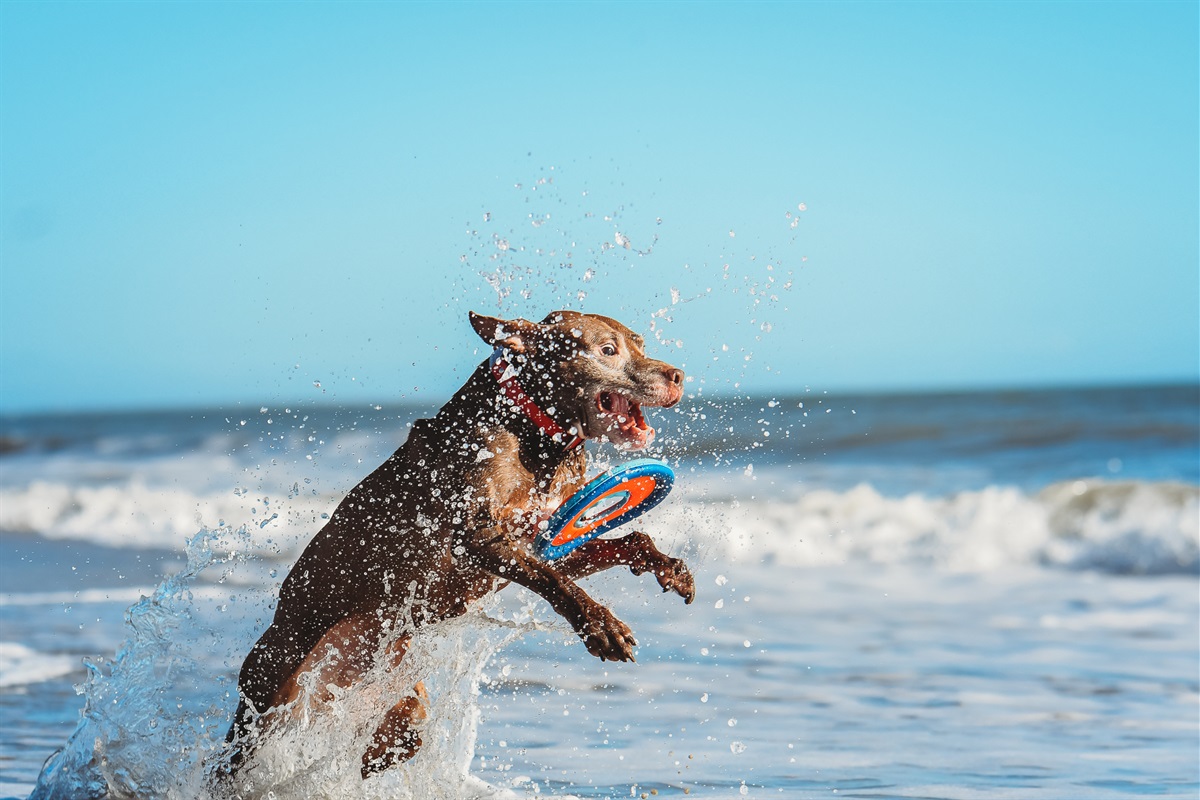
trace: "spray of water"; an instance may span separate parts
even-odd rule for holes
[[[224,737],[237,696],[234,666],[252,641],[254,630],[230,610],[231,592],[225,581],[242,563],[250,535],[245,528],[202,529],[186,544],[187,565],[126,611],[127,637],[113,658],[87,662],[88,678],[77,690],[86,698],[80,721],[66,745],[46,762],[31,799],[60,798],[342,798],[452,798],[505,796],[468,773],[475,747],[480,679],[485,666],[498,651],[527,632],[545,628],[527,609],[503,615],[486,607],[416,633],[401,666],[393,669],[382,660],[352,691],[338,692],[331,703],[308,705],[292,724],[273,731],[233,781],[223,776],[229,753]],[[420,731],[425,746],[412,760],[364,782],[360,758],[384,710],[421,680],[428,694],[428,716]]]
[[[392,668],[383,658],[350,690],[336,690],[333,702],[306,705],[291,723],[273,731],[229,784],[216,783],[215,794],[243,798],[273,797],[318,798],[429,798],[433,800],[513,796],[472,776],[469,771],[474,755],[479,716],[479,686],[486,663],[509,642],[543,626],[533,619],[503,619],[478,608],[463,616],[416,631],[401,665]],[[363,781],[360,754],[367,750],[383,712],[420,682],[425,690],[428,716],[418,729],[423,745],[415,757]],[[315,695],[319,687],[307,687]]]
[[[185,569],[162,582],[151,596],[144,597],[125,612],[127,637],[113,658],[86,662],[88,677],[78,690],[86,699],[80,722],[64,748],[47,760],[31,798],[198,797],[202,777],[200,766],[218,747],[228,715],[215,695],[210,704],[197,705],[194,693],[178,688],[212,681],[211,643],[220,639],[192,588],[202,571],[233,567],[248,532],[242,529],[203,529],[187,542]]]

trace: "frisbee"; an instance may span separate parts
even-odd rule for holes
[[[671,490],[675,474],[668,465],[658,460],[644,458],[632,461],[602,473],[560,505],[549,518],[545,529],[540,531],[534,542],[535,553],[544,560],[551,561],[563,557],[586,542],[637,517],[660,503]]]

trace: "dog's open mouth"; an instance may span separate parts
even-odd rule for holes
[[[655,436],[655,430],[648,425],[642,411],[641,403],[619,393],[611,391],[602,391],[597,394],[595,401],[599,419],[604,429],[601,433],[615,443],[638,449],[648,446]]]

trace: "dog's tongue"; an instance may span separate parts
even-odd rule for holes
[[[655,436],[655,430],[648,425],[639,404],[635,402],[628,402],[628,406],[625,411],[626,421],[620,425],[622,432],[627,438],[629,444],[640,449],[648,446]]]
[[[617,393],[608,393],[605,399],[606,413],[616,421],[621,443],[636,449],[647,447],[656,435],[654,429],[648,425],[642,412],[641,405]]]
[[[642,449],[648,446],[654,439],[656,434],[655,429],[647,425],[632,428],[628,433],[629,437],[627,440],[631,447],[638,449]]]
[[[626,419],[621,424],[621,429],[626,430],[634,428],[645,428],[646,424],[644,416],[638,403],[623,400],[625,408],[618,413]]]

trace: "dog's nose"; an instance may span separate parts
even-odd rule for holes
[[[675,406],[682,398],[683,394],[683,390],[682,386],[684,378],[683,372],[680,369],[667,365],[663,372],[668,384],[666,401],[664,407],[669,408]]]

